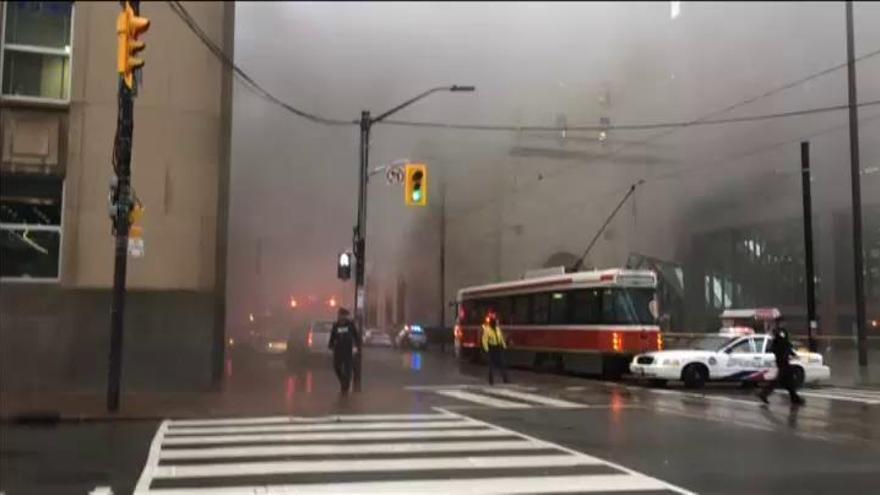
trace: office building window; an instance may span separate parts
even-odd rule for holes
[[[60,272],[60,253],[62,230],[62,214],[63,180],[59,177],[31,175],[3,175],[0,185],[0,276],[5,280],[40,281],[58,281]]]
[[[2,59],[2,91],[4,98],[28,101],[64,103],[69,101],[70,92],[71,51],[73,2],[43,2],[14,1],[3,3],[4,13],[2,48],[0,55]]]

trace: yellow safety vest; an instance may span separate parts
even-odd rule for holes
[[[502,348],[506,348],[506,343],[499,324],[494,329],[486,323],[482,327],[482,346],[484,350],[488,352],[490,346],[501,346]]]

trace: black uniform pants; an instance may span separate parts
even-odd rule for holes
[[[787,390],[792,403],[798,403],[802,401],[801,397],[797,394],[796,385],[794,380],[792,367],[790,365],[786,366],[778,367],[778,372],[776,378],[773,380],[768,381],[760,393],[764,397],[768,397],[776,388],[781,387]]]
[[[503,382],[508,384],[508,378],[504,364],[503,357],[503,347],[499,345],[494,346],[489,346],[488,353],[488,375],[489,385],[494,384],[494,376],[493,372],[496,368],[500,372]]]
[[[348,392],[351,384],[353,365],[353,355],[351,351],[345,352],[345,350],[336,350],[333,354],[333,360],[334,370],[340,383],[340,390],[343,392]]]

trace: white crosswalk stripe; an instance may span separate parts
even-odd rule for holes
[[[542,493],[550,489],[555,493],[690,493],[680,488],[604,460],[442,409],[432,414],[381,416],[339,416],[316,418],[279,417],[208,420],[164,421],[157,430],[135,493],[273,494],[278,493],[410,494],[421,493]]]
[[[880,390],[857,389],[851,388],[829,387],[814,389],[802,389],[798,393],[806,397],[854,402],[869,405],[880,405]],[[781,393],[787,393],[783,391],[777,391]]]
[[[590,406],[585,404],[549,397],[529,392],[519,388],[509,387],[500,387],[465,385],[451,385],[449,386],[410,387],[410,390],[431,393],[486,407],[502,409],[559,408],[564,409],[585,408]]]

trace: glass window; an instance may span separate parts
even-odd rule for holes
[[[571,301],[572,322],[578,324],[597,324],[601,323],[601,292],[598,288],[573,291],[570,295]]]
[[[731,341],[729,337],[709,335],[709,336],[697,338],[684,347],[690,349],[698,350],[715,351],[719,350]]]
[[[466,300],[462,302],[462,306],[464,314],[463,322],[467,324],[475,324],[478,320],[478,306],[476,301],[472,300]]]
[[[553,292],[550,294],[549,311],[549,323],[554,324],[564,324],[568,323],[567,304],[568,295],[564,292]]]
[[[5,33],[5,42],[11,44],[30,45],[62,49],[69,47],[71,35],[71,22],[73,2],[46,2],[14,1],[7,3]]]
[[[60,272],[60,260],[62,201],[63,179],[54,177],[11,175],[4,175],[0,184],[0,277],[7,279],[34,279],[57,280]]]
[[[547,293],[540,293],[532,295],[532,305],[531,322],[534,324],[545,324],[548,322],[549,312],[549,303],[550,295]]]
[[[602,289],[602,299],[601,303],[602,313],[602,323],[609,324],[653,324],[657,321],[651,311],[651,304],[655,299],[655,289],[615,288]]]
[[[765,345],[767,341],[767,337],[755,337],[751,339],[753,340],[753,345],[755,352],[760,353],[764,353]]]
[[[529,296],[517,296],[514,300],[514,310],[512,323],[519,324],[528,324],[530,321],[530,300]]]
[[[731,354],[754,353],[754,345],[752,339],[743,339],[732,346],[727,352]]]
[[[5,12],[3,48],[2,91],[5,96],[34,98],[65,101],[69,99],[71,39],[72,2],[4,2]]]
[[[497,303],[496,310],[499,322],[504,323],[508,323],[511,321],[512,309],[512,303],[513,305],[512,297],[501,297],[497,299]]]

